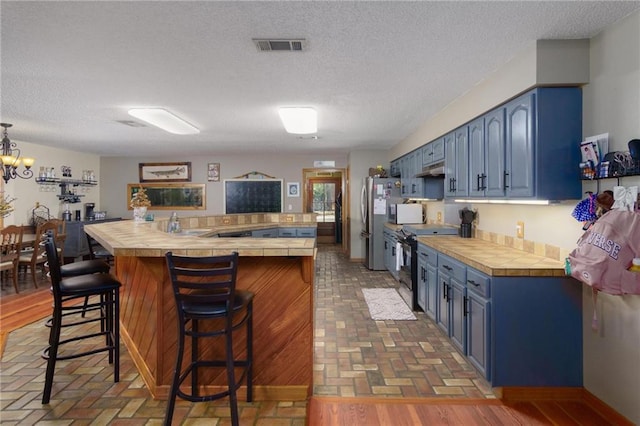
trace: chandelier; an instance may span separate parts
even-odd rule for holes
[[[10,179],[14,179],[18,177],[25,179],[31,178],[33,175],[33,171],[29,169],[33,166],[35,160],[33,158],[21,157],[20,152],[15,142],[11,142],[8,137],[7,130],[13,124],[5,123],[0,123],[0,127],[4,128],[1,144],[2,152],[1,156],[2,164],[2,176],[5,182],[8,183]],[[25,168],[21,173],[18,169],[18,168],[22,162]]]

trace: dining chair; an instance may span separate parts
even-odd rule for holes
[[[20,256],[24,229],[22,226],[10,225],[0,230],[1,239],[0,254],[0,273],[7,273],[4,271],[11,271],[12,279],[16,294],[19,293],[17,275],[18,277],[18,260]],[[2,280],[3,284],[6,281]]]
[[[51,220],[37,225],[32,250],[22,252],[18,259],[18,269],[21,266],[28,267],[31,273],[33,285],[38,288],[36,273],[39,265],[41,267],[43,278],[45,274],[44,266],[45,260],[45,254],[44,243],[49,236],[53,237],[57,244],[59,244],[59,240],[58,231],[61,226],[58,220]],[[58,252],[62,260],[61,253],[59,248]]]

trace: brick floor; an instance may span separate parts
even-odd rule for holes
[[[314,394],[331,396],[386,397],[451,397],[494,398],[489,386],[453,347],[437,326],[422,313],[416,313],[417,321],[371,321],[361,288],[392,288],[397,284],[387,272],[369,271],[362,264],[349,262],[334,246],[320,245],[316,265]],[[4,425],[148,425],[161,424],[166,404],[150,397],[124,345],[121,357],[121,382],[113,383],[112,370],[103,354],[58,363],[50,405],[41,405],[45,363],[40,355],[49,334],[41,320],[13,332],[9,336],[0,366],[0,422]],[[300,426],[305,424],[306,402],[285,401],[248,403],[240,401],[241,424],[267,426]],[[221,426],[230,424],[227,400],[205,403],[190,403],[178,400],[173,424],[202,424]],[[29,278],[23,285],[32,285]]]

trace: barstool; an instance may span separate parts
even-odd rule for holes
[[[247,401],[252,401],[252,364],[253,360],[252,331],[253,292],[236,289],[236,279],[239,253],[235,252],[230,255],[207,257],[192,257],[176,256],[170,252],[165,255],[176,302],[178,325],[178,350],[173,379],[165,417],[165,425],[171,425],[176,397],[193,402],[210,401],[229,396],[232,424],[237,426],[239,422],[236,391],[246,376]],[[199,395],[198,384],[198,368],[225,367],[227,376],[227,390],[207,395]],[[223,335],[225,339],[225,360],[199,359],[198,339]],[[246,359],[234,359],[232,332],[246,324]],[[191,361],[182,372],[182,366],[186,336],[191,336]],[[191,374],[191,394],[185,393],[179,386]],[[213,323],[218,327],[202,324],[206,320],[219,320]],[[240,378],[236,380],[235,367],[242,368]]]
[[[42,400],[42,404],[48,404],[50,399],[56,362],[60,360],[74,359],[80,357],[108,351],[110,364],[114,364],[114,382],[119,382],[119,289],[121,284],[113,275],[106,273],[97,273],[63,278],[57,248],[53,238],[48,238],[44,243],[47,260],[46,264],[51,282],[52,291],[54,300],[49,341],[49,345],[44,351],[42,357],[48,360],[45,378],[45,385]],[[104,336],[105,340],[104,345],[80,352],[59,355],[58,351],[62,345],[86,339],[94,338]],[[81,326],[93,322],[100,322],[100,331],[88,332],[61,340],[61,329],[65,327]],[[67,302],[76,299],[83,299],[90,296],[99,296],[99,302],[91,303],[86,307],[82,304],[69,307]],[[96,311],[99,315],[88,318],[81,318],[75,317],[69,320],[67,316],[85,312]],[[73,345],[69,345],[70,352]]]

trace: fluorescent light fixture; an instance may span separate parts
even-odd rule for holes
[[[282,107],[278,111],[286,131],[293,134],[309,134],[317,132],[317,114],[314,108],[307,107]]]
[[[129,110],[128,113],[132,116],[144,121],[170,133],[179,135],[198,134],[200,130],[163,108],[135,108]]]

